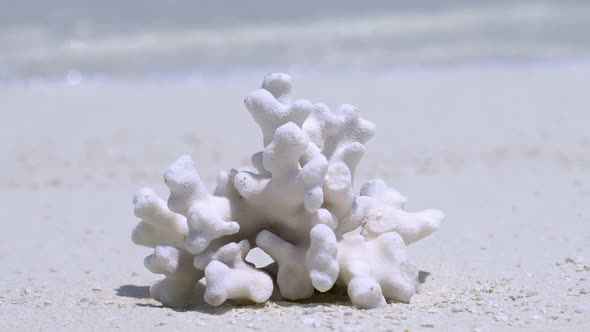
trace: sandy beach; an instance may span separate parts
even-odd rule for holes
[[[272,301],[264,305],[225,304],[215,309],[201,302],[185,310],[172,310],[149,298],[148,285],[160,278],[143,268],[143,259],[151,250],[132,245],[129,234],[136,223],[131,202],[135,189],[150,185],[164,198],[168,193],[162,181],[162,171],[182,153],[191,154],[204,181],[213,188],[217,170],[247,165],[251,153],[260,150],[261,133],[243,106],[243,95],[258,87],[263,73],[245,73],[237,77],[200,77],[187,81],[106,81],[9,83],[0,86],[0,211],[3,239],[0,248],[0,331],[217,330],[417,331],[422,330],[477,331],[531,330],[536,331],[586,331],[590,329],[590,118],[590,64],[542,65],[473,66],[358,73],[294,73],[296,96],[327,104],[333,109],[343,103],[355,104],[378,128],[359,169],[356,187],[373,178],[382,178],[410,198],[408,209],[440,208],[447,216],[439,232],[408,249],[424,280],[410,304],[392,303],[376,311],[353,308],[346,298],[335,293],[319,295],[303,302]]]

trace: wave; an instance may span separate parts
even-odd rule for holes
[[[478,61],[539,61],[587,58],[590,54],[590,3],[570,3],[566,6],[555,3],[490,4],[468,7],[441,8],[433,11],[387,11],[377,14],[321,18],[270,23],[243,23],[214,28],[186,25],[166,28],[146,26],[138,30],[85,34],[57,34],[50,30],[34,26],[3,28],[0,33],[0,78],[25,77],[40,75],[62,75],[73,70],[78,72],[123,75],[164,71],[197,70],[212,68],[232,68],[254,66],[280,67],[289,66],[333,68],[360,68],[399,65],[423,65],[456,64]]]

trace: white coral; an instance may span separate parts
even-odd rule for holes
[[[334,284],[338,276],[339,268],[337,260],[337,240],[332,230],[327,225],[317,224],[310,232],[310,239],[303,239],[299,245],[294,245],[284,240],[280,237],[266,230],[259,233],[256,239],[256,244],[276,261],[278,265],[277,282],[282,296],[291,300],[305,299],[313,294],[314,288],[321,292],[328,291]]]
[[[188,223],[189,232],[185,244],[187,250],[194,254],[200,253],[206,249],[212,241],[226,235],[236,234],[240,228],[238,223],[230,220],[231,216],[231,207],[228,197],[210,195],[202,183],[198,174],[194,167],[192,159],[188,156],[182,156],[172,164],[164,174],[164,179],[171,192],[168,203],[171,210],[185,216]]]
[[[132,236],[132,241],[139,245],[150,247],[154,247],[161,243],[166,243],[177,246],[182,247],[188,231],[186,220],[183,216],[176,214],[168,209],[165,202],[157,196],[153,190],[149,188],[142,188],[136,192],[133,199],[134,207],[134,212],[137,217],[143,219],[137,225],[133,231]]]
[[[156,274],[164,274],[166,278],[151,285],[149,290],[151,297],[167,306],[176,307],[182,307],[188,305],[193,294],[193,290],[196,284],[203,276],[203,272],[196,269],[192,264],[193,260],[191,255],[187,252],[181,249],[168,245],[163,244],[155,247],[153,254],[145,258],[144,263],[147,269]]]
[[[355,200],[351,219],[356,219],[355,224],[364,223],[362,230],[362,234],[368,237],[373,238],[385,233],[392,232],[398,233],[403,239],[406,245],[413,243],[429,235],[438,229],[445,215],[441,211],[432,209],[419,212],[409,212],[402,210],[407,199],[394,189],[389,187],[382,180],[374,180],[365,184],[361,189],[360,195]]]
[[[363,186],[358,197],[354,191],[354,174],[365,151],[364,144],[375,135],[375,125],[362,118],[360,111],[352,105],[343,105],[334,113],[327,106],[293,98],[292,80],[288,74],[267,74],[260,89],[251,92],[245,99],[246,108],[261,128],[264,150],[252,155],[252,165],[257,172],[231,170],[219,172],[216,191],[209,193],[202,182],[190,157],[182,156],[165,171],[164,180],[170,191],[167,206],[151,189],[141,189],[134,197],[135,215],[143,220],[134,229],[132,239],[137,244],[155,248],[154,253],[146,258],[145,264],[149,271],[167,276],[149,289],[152,297],[168,306],[184,306],[190,303],[195,285],[204,275],[206,284],[205,301],[215,307],[230,299],[266,302],[273,293],[273,277],[283,298],[294,300],[309,298],[315,291],[326,292],[337,283],[345,284],[353,304],[365,308],[384,306],[387,300],[408,302],[418,288],[418,269],[407,259],[406,246],[430,234],[438,228],[444,216],[439,210],[431,210],[413,213],[402,210],[406,198],[380,180],[371,181]],[[245,261],[246,256],[254,244],[272,257],[277,264],[271,275]]]
[[[404,302],[408,302],[416,290],[418,283],[418,271],[414,265],[408,261],[405,244],[396,232],[389,232],[372,239],[368,239],[359,234],[352,234],[343,238],[339,245],[340,280],[348,286],[348,293],[351,298],[352,303],[365,308],[373,308],[385,305],[387,299]]]
[[[210,258],[210,262],[205,266],[205,274],[207,289],[205,295],[205,301],[211,305],[217,306],[229,299],[250,300],[257,303],[262,303],[267,301],[272,294],[273,288],[273,282],[270,276],[265,272],[258,270],[248,263],[245,262],[245,256],[250,251],[250,246],[247,240],[243,240],[239,244],[232,242],[222,247]]]
[[[261,88],[250,93],[245,99],[245,104],[247,109],[258,124],[262,130],[264,147],[271,142],[277,128],[284,124],[291,122],[299,126],[301,126],[313,110],[313,106],[308,100],[302,100],[292,101],[292,87],[290,75],[278,73],[266,75]]]

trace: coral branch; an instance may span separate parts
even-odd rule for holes
[[[188,229],[185,219],[180,215],[174,213],[168,209],[164,201],[158,197],[152,189],[146,188],[142,188],[136,192],[133,199],[134,209],[134,213],[137,217],[142,219],[134,229],[132,235],[132,241],[136,244],[149,247],[154,247],[159,244],[164,243],[179,247],[183,247],[184,240],[188,233]]]
[[[297,247],[285,241],[271,232],[264,230],[256,237],[256,244],[276,261],[278,265],[277,282],[281,294],[284,298],[292,300],[304,299],[311,296],[314,292],[314,288],[309,278],[309,272],[305,267],[305,263],[306,250],[302,247]]]
[[[304,195],[304,204],[306,209],[311,212],[317,211],[322,205],[324,201],[323,187],[322,189],[323,180],[327,172],[328,167],[328,163],[326,159],[323,155],[318,155],[303,167],[297,176],[296,181],[303,187]]]
[[[363,119],[359,110],[351,105],[345,104],[340,107],[338,111],[330,116],[326,122],[326,138],[323,147],[322,152],[329,161],[334,157],[338,158],[344,148],[352,143],[359,143],[363,145],[375,135],[376,129],[374,124]]]
[[[364,223],[362,233],[364,235],[372,238],[388,232],[396,232],[402,237],[406,245],[413,243],[429,235],[438,229],[442,220],[444,219],[444,215],[441,211],[435,210],[426,210],[419,212],[407,212],[402,209],[407,199],[394,189],[389,187],[382,180],[373,180],[362,187],[361,196],[357,197],[355,201],[353,216],[360,223]]]
[[[258,303],[266,302],[272,294],[273,290],[273,282],[268,274],[260,270],[256,269],[244,260],[250,248],[247,239],[238,244],[234,243],[230,243],[220,248],[211,258],[211,262],[207,264],[205,270],[206,286],[205,301],[211,305],[216,306],[220,305],[228,299],[249,300]]]
[[[277,128],[272,141],[266,148],[263,153],[263,163],[264,169],[268,170],[273,176],[279,176],[288,174],[299,171],[299,159],[302,154],[307,148],[309,142],[302,130],[293,123],[290,122]]]
[[[265,147],[270,143],[277,128],[284,124],[291,122],[299,126],[301,126],[313,109],[313,105],[307,100],[299,100],[291,103],[292,88],[291,79],[287,74],[275,74],[266,76],[261,89],[256,90],[247,95],[244,101],[247,109],[260,127],[263,134],[263,143]]]
[[[330,290],[338,278],[339,270],[338,259],[337,261],[338,246],[336,238],[332,229],[325,225],[319,224],[314,227],[310,233],[310,245],[306,257],[306,262],[309,272],[310,279],[313,285],[318,291],[323,292]]]
[[[196,254],[205,250],[213,240],[217,239],[223,236],[230,235],[238,233],[240,227],[238,223],[234,221],[225,221],[219,218],[219,213],[207,206],[195,206],[189,213],[189,215],[187,219],[190,231],[186,241],[186,246],[189,251]]]
[[[145,258],[144,263],[147,269],[156,274],[164,274],[166,278],[153,284],[150,288],[150,296],[156,300],[167,306],[176,307],[183,307],[188,305],[193,295],[193,289],[196,284],[203,276],[203,272],[194,268],[192,264],[192,256],[185,251],[169,245],[159,245],[154,250],[153,254]]]
[[[165,181],[170,190],[170,196],[168,202],[170,209],[187,217],[189,232],[185,244],[188,251],[194,254],[204,251],[212,241],[226,235],[232,235],[239,231],[239,223],[230,220],[231,214],[230,201],[225,197],[214,196],[209,194],[202,183],[190,157],[182,156],[170,166],[164,175]],[[230,183],[225,174],[220,174],[220,188],[224,187],[224,183]],[[216,190],[227,191],[227,188]]]
[[[418,284],[418,271],[408,260],[405,249],[405,245],[401,237],[397,233],[390,232],[381,235],[374,239],[365,239],[362,235],[356,234],[346,235],[339,244],[338,255],[340,267],[340,278],[342,282],[348,285],[348,293],[351,298],[352,303],[364,308],[375,308],[385,305],[386,299],[404,302],[408,302],[412,295],[416,292]]]
[[[192,159],[187,155],[183,155],[172,164],[164,174],[164,181],[170,191],[170,195],[168,201],[168,206],[170,210],[187,217],[190,207],[196,202],[207,199],[210,195],[201,181],[199,176],[194,166]]]
[[[309,244],[296,246],[267,231],[262,231],[256,238],[257,245],[274,259],[278,265],[277,282],[282,296],[288,299],[295,300],[310,297],[315,289],[324,292],[332,288],[338,277],[339,267],[337,258],[338,246],[333,230],[326,225],[318,224],[311,230]]]

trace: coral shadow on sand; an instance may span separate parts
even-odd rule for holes
[[[289,301],[275,300],[274,303],[281,307],[287,307],[295,305],[299,305],[305,307],[314,307],[329,304],[337,304],[350,305],[345,295],[345,290],[336,287],[330,292],[322,294],[316,292],[311,298],[300,301]],[[211,307],[200,301],[204,293],[204,285],[198,285],[201,287],[196,287],[197,291],[193,300],[192,305],[186,308],[172,309],[176,311],[198,311],[204,313],[215,315],[223,314],[231,308],[231,306],[224,306],[215,308]],[[118,296],[140,299],[150,299],[149,286],[123,285],[115,290]],[[426,271],[419,271],[419,284],[425,283],[427,278],[432,274]],[[136,303],[136,305],[141,307],[164,308],[164,306],[145,303]],[[250,305],[246,304],[243,306],[255,308],[260,307],[259,305]],[[239,301],[229,301],[234,305],[239,305]]]
[[[116,289],[115,290],[118,296],[125,297],[135,298],[139,299],[143,299],[150,298],[149,291],[149,286],[126,285],[123,285]]]
[[[427,278],[431,275],[431,273],[426,271],[419,271],[418,280],[419,278],[419,283],[421,284],[425,283]]]

